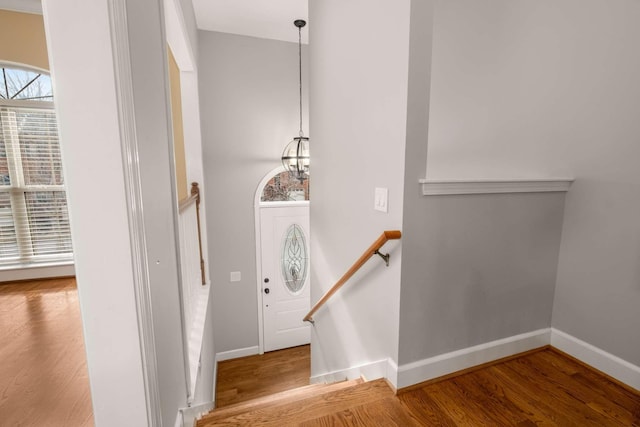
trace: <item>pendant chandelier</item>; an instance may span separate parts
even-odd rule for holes
[[[297,179],[301,182],[308,178],[309,174],[309,138],[304,136],[302,128],[302,72],[301,49],[301,29],[306,25],[306,21],[302,20],[295,20],[294,25],[298,28],[299,36],[299,118],[299,135],[296,137],[286,146],[282,155],[282,162],[285,169],[289,172],[291,176]]]

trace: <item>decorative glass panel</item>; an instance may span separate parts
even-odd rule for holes
[[[283,280],[287,288],[293,295],[301,292],[305,283],[308,267],[308,256],[306,242],[303,229],[297,224],[292,224],[288,229],[283,239],[281,260]]]
[[[302,183],[297,179],[293,177],[286,171],[284,171],[275,176],[265,185],[261,197],[261,201],[265,202],[278,201],[298,201],[309,200],[309,179],[305,179]]]

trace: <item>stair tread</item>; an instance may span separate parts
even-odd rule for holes
[[[351,407],[347,409],[315,418],[306,420],[297,424],[297,427],[340,426],[344,425],[351,426],[384,427],[396,426],[409,427],[419,427],[425,425],[413,417],[405,408],[396,396],[390,396],[371,402]]]
[[[203,416],[201,421],[209,421],[233,416],[245,412],[256,410],[273,405],[279,405],[301,400],[311,396],[329,393],[353,386],[362,383],[362,379],[359,378],[355,380],[335,382],[330,384],[318,383],[296,388],[291,390],[284,391],[238,403],[222,407],[211,412]]]
[[[283,398],[261,403],[253,407],[249,405],[242,410],[231,413],[223,414],[224,408],[204,416],[198,423],[198,427],[227,426],[279,426],[284,424],[291,425],[323,417],[333,413],[394,396],[393,392],[383,379],[365,383],[361,381],[350,382],[334,384],[299,395],[292,399]]]

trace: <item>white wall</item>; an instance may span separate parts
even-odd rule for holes
[[[280,158],[285,145],[298,135],[299,118],[298,71],[298,44],[221,33],[201,31],[199,35],[199,76],[205,180],[205,196],[209,206],[207,213],[209,247],[209,261],[213,294],[216,352],[222,352],[258,346],[258,317],[254,221],[254,195],[258,184],[266,174],[281,164]],[[308,121],[307,108],[308,96],[307,49],[303,45],[303,92],[304,131],[308,135]],[[239,282],[230,283],[231,271],[239,271],[243,279]],[[292,23],[291,30],[296,31]]]
[[[176,227],[177,209],[177,194],[175,189],[173,149],[170,111],[166,40],[161,4],[155,0],[127,2],[127,22],[129,34],[137,138],[145,233],[149,271],[149,289],[151,298],[160,401],[163,423],[174,422],[179,408],[186,406],[185,362],[182,344],[181,307],[179,288],[179,270]]]
[[[172,176],[173,164],[170,130],[164,21],[159,3],[154,0],[121,3],[94,0],[87,2],[45,2],[45,18],[60,127],[66,181],[68,185],[78,284],[96,426],[143,426],[151,424],[173,425],[179,408],[187,406],[178,281],[175,224],[177,204]],[[109,7],[125,6],[121,11],[126,16],[126,35],[123,18],[109,20]],[[131,60],[131,90],[127,85],[128,73],[123,73],[122,60]],[[137,167],[140,173],[127,184],[125,170],[134,171]],[[125,127],[126,112],[136,117]],[[136,217],[142,220],[142,227],[134,227]],[[143,310],[145,300],[150,302],[149,312]],[[122,47],[128,47],[130,55],[123,54]],[[154,415],[154,400],[157,404],[157,419]],[[118,80],[124,89],[118,93]]]
[[[318,300],[384,230],[401,229],[402,219],[407,90],[409,26],[409,1],[366,0],[349,1],[327,0],[309,3],[311,92],[310,97],[311,127],[311,272],[312,302]],[[391,253],[390,267],[386,267],[378,257],[374,258],[337,293],[328,305],[314,315],[315,325],[312,331],[312,376],[390,358],[397,359],[401,253],[398,241],[386,244],[382,251]],[[374,187],[386,187],[389,192],[389,213],[374,211]]]
[[[79,3],[72,1],[44,1],[44,14],[56,101],[69,202],[78,286],[95,422],[97,426],[121,425],[147,426],[146,406],[133,281],[130,243],[120,141],[109,24],[106,1],[95,0]],[[91,88],[92,96],[86,97],[86,88]],[[99,159],[88,167],[89,159]],[[91,143],[87,144],[87,135],[91,135]]]
[[[210,271],[211,267],[208,261],[207,216],[204,177],[198,79],[197,30],[193,8],[191,1],[185,0],[165,0],[165,18],[167,30],[167,41],[170,46],[180,70],[181,98],[182,105],[186,171],[188,183],[197,182],[200,187],[200,223],[203,258],[205,262],[205,281],[210,284]],[[204,329],[201,356],[201,363],[196,379],[196,387],[191,406],[214,402],[215,366],[215,347],[213,325],[213,299],[210,291]]]
[[[474,178],[558,176],[574,176],[576,181],[567,195],[552,323],[554,327],[637,365],[640,361],[637,330],[640,325],[637,313],[640,302],[640,227],[637,219],[640,212],[640,179],[636,161],[640,154],[640,123],[637,118],[640,111],[640,58],[637,54],[637,42],[640,38],[640,3],[629,0],[612,2],[568,0],[535,2],[495,0],[480,3],[470,0],[437,2],[433,56],[432,89],[427,170],[428,178]]]

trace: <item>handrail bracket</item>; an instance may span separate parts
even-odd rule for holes
[[[377,250],[373,253],[378,255],[385,261],[387,268],[389,265],[390,255],[389,253],[385,254],[382,253]]]
[[[315,320],[314,322],[313,318],[306,319],[306,318],[302,320],[310,323],[315,326]]]

